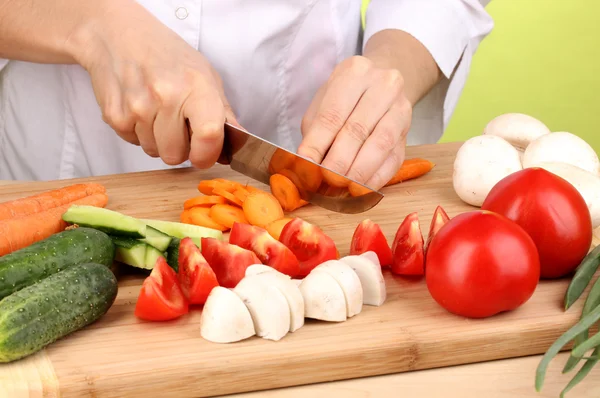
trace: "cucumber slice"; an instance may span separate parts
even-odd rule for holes
[[[198,247],[201,247],[201,238],[206,237],[215,238],[223,241],[223,234],[221,231],[195,225],[161,220],[141,219],[142,222],[171,236],[181,239],[186,237],[190,237]]]
[[[170,236],[148,225],[146,227],[146,234],[145,238],[141,238],[140,240],[152,246],[162,252],[165,252],[169,246],[173,237]]]
[[[63,220],[69,223],[85,227],[90,227],[107,233],[111,235],[135,238],[144,238],[146,235],[146,224],[138,219],[120,213],[115,211],[99,207],[84,205],[71,205],[67,211],[63,215]]]
[[[136,239],[112,236],[111,237],[115,245],[115,260],[134,267],[150,270],[154,268],[156,261],[159,257],[164,257],[163,253],[154,247],[146,243]]]
[[[178,264],[180,240],[179,238],[174,237],[171,242],[166,252],[166,256],[167,262],[171,268],[173,268],[175,272],[178,272]]]

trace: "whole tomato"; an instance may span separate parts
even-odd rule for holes
[[[512,174],[499,181],[488,194],[481,208],[501,214],[512,220],[524,228],[534,241],[539,253],[542,278],[559,278],[572,272],[580,263],[589,251],[592,241],[592,222],[590,213],[585,201],[575,187],[562,178],[542,168],[527,168]]]
[[[432,240],[428,248],[426,258],[426,283],[429,291],[434,300],[447,310],[455,314],[471,318],[482,318],[492,316],[501,312],[513,310],[527,302],[534,292],[539,281],[540,271],[539,257],[533,240],[520,226],[501,215],[487,211],[476,210],[457,215],[445,224]]]

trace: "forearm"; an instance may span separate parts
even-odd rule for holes
[[[430,91],[442,76],[440,69],[432,56],[424,46],[419,41],[409,34],[403,31],[395,29],[387,29],[374,34],[368,41],[365,46],[363,55],[371,60],[379,67],[394,68],[400,71],[404,79],[404,88],[406,96],[413,106]]]

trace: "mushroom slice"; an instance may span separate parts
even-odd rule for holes
[[[256,279],[263,283],[265,287],[272,286],[277,287],[285,297],[289,306],[290,316],[290,325],[289,332],[294,332],[303,326],[305,317],[304,300],[297,284],[292,281],[289,277],[279,272],[263,272],[258,274]]]
[[[215,286],[211,291],[205,303],[201,314],[200,323],[201,336],[206,340],[217,343],[230,343],[240,341],[255,335],[255,330],[251,314],[240,298],[232,290],[219,286]]]
[[[327,273],[337,281],[343,291],[346,302],[347,310],[347,317],[349,318],[358,314],[362,311],[363,301],[363,289],[359,278],[352,268],[347,264],[338,260],[327,260],[316,267],[310,272],[323,272]]]
[[[245,272],[245,276],[254,275],[266,272],[275,272],[281,274],[281,275],[285,275],[274,268],[264,264],[253,264],[248,267]]]
[[[347,264],[352,268],[359,278],[363,289],[363,302],[365,305],[380,306],[384,303],[387,297],[386,285],[380,266],[368,260],[367,256],[363,255],[351,255],[341,258],[341,261]]]
[[[305,311],[305,317],[324,321],[341,322],[346,320],[347,309],[345,296],[338,282],[326,272],[312,272],[301,281],[299,288],[304,299]]]

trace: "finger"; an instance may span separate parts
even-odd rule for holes
[[[313,123],[316,114],[322,101],[324,95],[326,91],[327,85],[322,85],[319,89],[315,95],[303,117],[301,124],[301,133],[303,137],[307,135]]]
[[[152,157],[158,157],[159,153],[154,133],[153,126],[156,115],[157,107],[156,101],[152,97],[148,90],[140,89],[134,91],[124,92],[124,97],[126,98],[127,110],[132,116],[136,120],[134,130],[140,145],[146,154]]]
[[[373,189],[378,190],[385,186],[385,185],[395,174],[401,166],[404,160],[405,152],[405,138],[402,138],[399,144],[395,147],[370,179],[364,184]]]
[[[223,103],[218,93],[215,91],[197,97],[188,101],[184,106],[184,117],[189,118],[191,141],[189,158],[192,164],[198,168],[210,168],[219,158],[223,144],[224,133],[225,111]]]
[[[349,170],[361,148],[373,131],[382,117],[383,117],[393,104],[399,93],[397,90],[391,90],[387,87],[379,85],[369,87],[354,110],[348,118],[344,125],[336,137],[322,164],[332,170],[345,175]]]
[[[226,122],[227,122],[238,128],[244,129],[244,127],[238,122],[235,114],[232,108],[226,98],[224,93],[221,93],[221,98],[224,105],[225,117]],[[221,151],[221,153],[217,160],[218,163],[226,165],[230,163],[228,158],[226,154]]]
[[[351,166],[347,176],[352,179],[362,183],[369,181],[376,181],[379,185],[381,179],[385,180],[390,167],[394,165],[385,166],[389,169],[383,168],[384,162],[389,162],[388,158],[392,155],[407,132],[410,126],[412,113],[410,105],[406,101],[400,104],[395,105],[385,114],[377,124],[373,132],[365,142]]]

